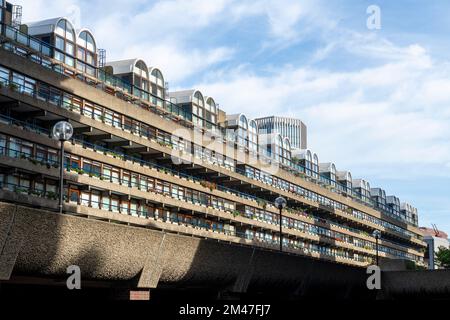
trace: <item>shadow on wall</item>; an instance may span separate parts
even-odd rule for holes
[[[366,283],[367,277],[365,268],[357,268],[279,252],[246,247],[207,240],[201,240],[198,244],[188,270],[176,284],[195,288],[216,286],[218,295],[211,297],[213,299],[236,295],[240,297],[266,297],[274,299],[304,299],[320,297],[339,299],[373,299],[377,293],[367,290]],[[163,285],[166,281],[166,274],[173,273],[172,269],[177,266],[183,251],[179,251],[176,255],[169,255],[164,258],[174,263],[165,263],[159,284]]]
[[[126,284],[128,287],[155,288],[155,298],[163,291],[193,299],[203,296],[211,300],[233,296],[241,297],[269,297],[279,299],[304,299],[320,297],[327,297],[335,299],[371,299],[375,294],[366,288],[366,274],[364,269],[273,251],[202,239],[89,219],[57,214],[51,212],[7,204],[0,204],[0,220],[9,215],[19,207],[10,234],[21,242],[14,268],[13,276],[27,275],[61,279],[67,279],[66,269],[69,265],[78,265],[81,269],[82,281],[95,280],[97,285],[103,280],[114,285]],[[60,280],[60,286],[65,286],[65,281]]]

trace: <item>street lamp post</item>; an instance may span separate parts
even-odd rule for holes
[[[280,252],[282,252],[283,251],[282,246],[282,210],[286,207],[287,203],[286,199],[280,196],[275,199],[275,205],[279,210],[279,217],[280,235]]]
[[[64,142],[71,139],[73,135],[73,127],[69,122],[65,121],[60,121],[54,125],[52,132],[53,138],[60,141],[60,162],[59,167],[60,165],[60,176],[59,199],[59,212],[62,213],[63,211],[63,204],[64,182]]]
[[[381,235],[381,232],[378,230],[374,230],[372,234],[374,236],[376,240],[376,265],[379,266],[379,239]]]

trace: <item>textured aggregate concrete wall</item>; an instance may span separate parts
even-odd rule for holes
[[[282,292],[302,296],[323,296],[332,291],[334,297],[374,298],[377,293],[379,298],[416,297],[450,297],[450,270],[440,271],[424,271],[382,272],[382,292],[369,292],[366,288],[367,275],[364,269],[265,250],[163,232],[144,228],[134,227],[56,213],[38,209],[0,202],[0,280],[8,280],[13,275],[66,277],[66,268],[70,265],[80,265],[83,279],[95,280],[128,281],[141,288],[152,288],[175,285],[181,287],[212,287],[233,292]]]
[[[223,287],[235,292],[242,292],[249,288],[256,290],[261,287],[286,288],[296,288],[312,282],[318,282],[345,286],[360,286],[365,284],[365,276],[364,269],[356,268],[269,251],[180,235],[165,233],[159,231],[116,224],[67,215],[63,215],[33,208],[23,207],[0,202],[0,239],[1,279],[7,280],[12,273],[49,276],[65,276],[67,266],[72,265],[80,266],[83,278],[101,280],[135,280],[139,287],[151,288],[161,284],[176,284],[189,286],[202,285]]]
[[[407,298],[405,297],[441,298],[450,299],[450,270],[426,270],[422,271],[402,271],[382,272],[382,285],[383,293],[382,297],[387,298]]]

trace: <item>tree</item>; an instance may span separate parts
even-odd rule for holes
[[[437,252],[435,253],[436,259],[436,261],[438,265],[439,266],[446,269],[450,269],[450,248],[446,248],[441,246]]]

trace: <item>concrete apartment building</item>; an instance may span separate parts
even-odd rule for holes
[[[259,118],[255,120],[258,126],[258,128],[261,132],[266,131],[266,133],[278,133],[282,136],[289,139],[292,148],[302,150],[307,149],[307,127],[301,120],[293,118],[285,117],[270,116],[270,117]]]
[[[320,162],[320,157],[306,148],[306,127],[299,121],[300,134],[295,141],[297,151],[293,146],[289,131],[264,132],[264,144],[260,132],[261,119],[254,120],[243,114],[226,114],[226,106],[219,108],[214,98],[196,89],[167,93],[163,71],[138,58],[121,61],[104,61],[93,33],[87,29],[76,30],[70,21],[62,17],[30,23],[18,23],[18,17],[14,15],[14,6],[1,0],[0,96],[0,201],[35,207],[53,212],[58,198],[58,173],[59,143],[49,136],[55,123],[62,120],[70,122],[74,129],[74,137],[65,146],[64,212],[67,216],[88,217],[85,227],[89,225],[90,219],[183,235],[249,247],[278,250],[280,239],[278,210],[272,202],[280,194],[288,203],[283,216],[283,251],[294,255],[358,267],[365,267],[373,262],[376,254],[376,240],[372,235],[374,230],[382,231],[378,249],[382,258],[410,260],[420,265],[424,263],[425,244],[418,226],[418,211],[409,204],[402,204],[396,196],[387,196],[383,188],[372,188],[365,179],[355,179],[348,170],[339,170],[333,162]],[[18,249],[21,270],[35,270],[41,263],[31,254],[26,257]]]

